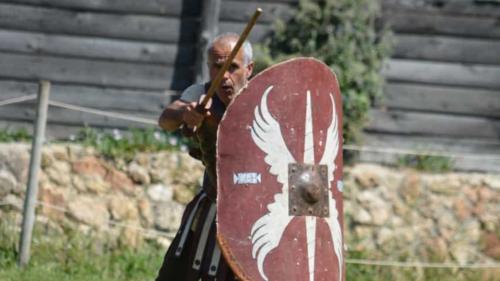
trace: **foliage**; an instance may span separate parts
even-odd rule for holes
[[[32,135],[28,133],[28,131],[27,130],[23,128],[15,130],[9,128],[5,128],[5,129],[0,130],[0,143],[11,142],[19,142],[21,141],[26,142],[31,140],[32,139]]]
[[[131,160],[136,152],[155,152],[163,150],[183,150],[187,148],[188,140],[182,138],[175,134],[151,129],[133,129],[128,132],[122,132],[116,129],[111,132],[101,131],[87,127],[79,132],[74,141],[81,143],[86,146],[90,146],[94,147],[104,156],[112,158],[120,157],[126,160]]]
[[[410,167],[422,171],[439,173],[440,172],[447,172],[453,170],[453,162],[450,158],[441,156],[421,155],[406,155],[399,158],[398,161],[399,166]]]
[[[383,78],[380,73],[383,61],[388,57],[391,43],[389,33],[386,29],[377,31],[376,22],[380,11],[378,1],[366,0],[301,0],[297,11],[289,22],[278,21],[275,26],[275,34],[261,46],[255,48],[257,72],[270,65],[291,57],[302,56],[314,57],[324,62],[336,73],[343,97],[344,129],[344,140],[348,143],[355,141],[356,136],[366,119],[369,107],[382,93]]]

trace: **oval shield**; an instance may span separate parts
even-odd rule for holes
[[[217,145],[217,164],[218,186],[217,212],[218,242],[226,259],[239,278],[245,280],[328,281],[345,279],[345,267],[343,245],[342,158],[342,106],[339,86],[334,74],[324,63],[312,58],[297,58],[275,65],[262,72],[251,80],[246,88],[236,97],[228,108],[219,126]]]

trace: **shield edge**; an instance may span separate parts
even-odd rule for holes
[[[233,253],[225,239],[218,230],[219,229],[218,210],[219,204],[216,203],[217,210],[216,215],[216,241],[226,262],[237,277],[243,281],[253,281],[243,270],[243,268],[235,258]],[[340,99],[342,105],[342,96],[340,90],[340,85],[338,81],[336,73],[327,65],[322,61],[313,57],[296,57],[284,61],[267,68],[259,73],[250,80],[252,80],[262,75],[267,71],[286,63],[299,60],[313,60],[322,64],[329,69],[334,78],[335,81],[339,88]],[[216,157],[217,163],[219,162],[219,156],[218,149],[219,143],[220,125],[217,130]],[[226,110],[227,111],[244,90],[248,87],[246,86],[240,90],[231,101]],[[220,181],[217,181],[217,198],[216,202],[218,202],[220,193],[219,191],[220,187]],[[216,164],[216,170],[217,178],[219,178],[219,165]],[[343,143],[339,142],[339,150],[343,152]],[[219,124],[226,118],[226,114],[224,113]],[[341,126],[339,131],[343,131]],[[343,115],[343,111],[341,111],[341,115]],[[343,266],[345,269],[345,261]]]

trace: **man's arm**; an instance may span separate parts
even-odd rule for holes
[[[160,116],[159,121],[159,126],[164,129],[171,132],[179,128],[183,122],[183,115],[189,105],[189,103],[181,100],[177,100],[172,103],[166,107]]]
[[[186,124],[190,128],[199,127],[203,120],[207,116],[211,114],[208,112],[200,113],[195,110],[197,103],[195,102],[190,103],[182,100],[176,100],[165,108],[159,119],[159,126],[164,129],[171,132],[179,128],[182,124]]]

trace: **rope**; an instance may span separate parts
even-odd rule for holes
[[[466,264],[462,265],[453,263],[438,263],[416,262],[408,262],[386,261],[382,261],[359,259],[346,259],[346,263],[350,264],[369,265],[385,266],[396,267],[406,267],[429,268],[436,268],[441,269],[448,268],[457,269],[455,268],[472,269],[500,269],[500,263],[474,264]]]
[[[416,155],[414,156],[433,156],[451,158],[457,158],[485,160],[499,160],[500,162],[500,157],[497,155],[485,155],[471,154],[449,153],[445,152],[425,151],[420,151],[408,149],[383,148],[377,147],[365,146],[349,145],[344,145],[343,149],[350,151],[356,151],[371,152],[391,154]]]
[[[350,145],[344,145],[343,149],[348,151],[369,152],[392,154],[412,155],[419,156],[433,156],[451,158],[485,160],[500,160],[500,156],[490,155],[464,154],[430,151],[420,151],[408,149],[383,148],[379,147]],[[49,101],[50,105],[58,107],[82,112],[119,119],[129,121],[151,125],[157,125],[157,121],[145,118],[129,116],[119,113],[100,110],[70,104],[56,101]],[[0,106],[36,99],[37,95],[35,94],[0,101]]]
[[[158,124],[156,120],[154,120],[138,117],[133,117],[118,113],[114,112],[110,112],[84,107],[69,104],[61,102],[55,101],[49,101],[50,105],[62,108],[93,114],[98,115],[119,119],[141,123],[151,125],[156,125]]]
[[[37,95],[35,94],[31,94],[33,95],[27,95],[19,97],[7,99],[2,101],[0,101],[0,106],[3,106],[18,103],[30,100],[33,100],[37,98]]]

